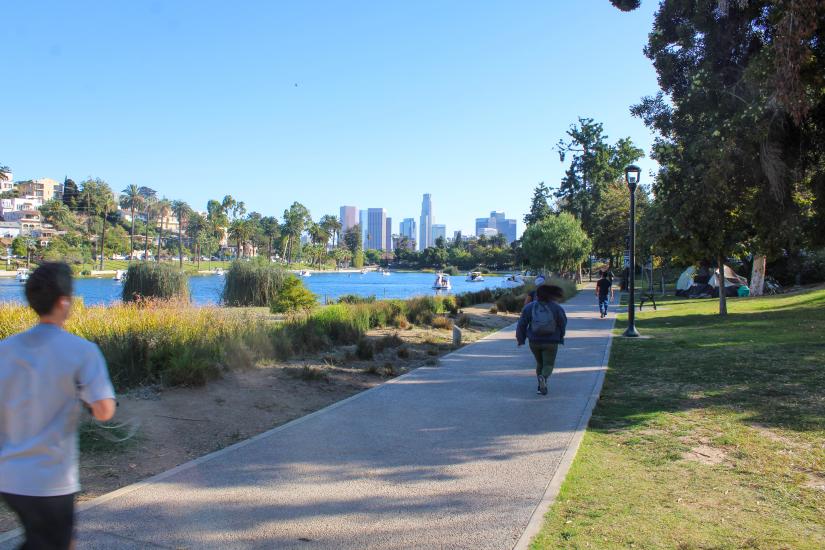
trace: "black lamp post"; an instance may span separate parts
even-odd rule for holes
[[[628,309],[628,327],[622,335],[626,337],[636,337],[640,336],[635,326],[635,191],[640,179],[641,169],[635,165],[630,165],[625,168],[625,174],[626,180],[630,194],[630,208],[629,231],[630,240],[629,245],[629,266],[628,270],[629,282],[628,288],[629,292]]]

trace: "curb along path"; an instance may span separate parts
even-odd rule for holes
[[[599,319],[593,288],[584,290],[564,305],[569,317],[567,344],[560,350],[548,397],[535,395],[534,359],[527,348],[516,348],[512,326],[442,358],[438,367],[425,367],[258,436],[79,506],[78,548],[500,548],[525,547],[541,526],[541,518],[551,503],[575,453],[603,380],[614,317]],[[13,547],[13,538],[0,535],[0,550]]]

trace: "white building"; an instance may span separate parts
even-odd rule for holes
[[[16,221],[12,222],[6,221],[0,221],[0,238],[9,238],[13,239],[19,236],[21,232],[21,226],[20,222]]]
[[[9,221],[8,215],[14,212],[38,210],[44,203],[43,199],[36,197],[16,197],[18,198],[0,199],[0,215],[4,220]]]
[[[433,245],[434,241],[432,233],[432,226],[433,222],[431,194],[428,193],[423,195],[419,229],[420,231],[419,245],[418,246],[419,250],[423,250]]]

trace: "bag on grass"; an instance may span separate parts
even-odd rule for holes
[[[555,315],[550,305],[547,303],[537,301],[532,304],[532,317],[530,327],[533,334],[539,336],[548,336],[554,334],[557,329],[557,324]]]

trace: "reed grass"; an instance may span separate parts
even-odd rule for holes
[[[234,261],[225,276],[225,283],[221,298],[223,304],[234,307],[270,307],[276,300],[288,277],[288,273],[278,265],[263,261]]]
[[[122,298],[124,302],[135,302],[148,299],[177,300],[187,301],[189,297],[188,277],[185,272],[169,264],[145,262],[130,265],[127,272],[127,276],[122,288]]]

